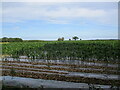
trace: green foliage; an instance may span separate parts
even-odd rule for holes
[[[2,37],[4,38],[0,39],[0,42],[21,42],[24,41],[20,38],[12,38]]]
[[[20,56],[25,55],[23,56],[28,56],[28,58],[34,59],[38,58],[40,59],[44,59],[51,60],[49,59],[60,60],[93,60],[99,60],[108,62],[111,61],[115,61],[119,60],[119,56],[118,52],[120,51],[120,46],[119,48],[118,41],[116,40],[92,40],[94,41],[86,40],[82,40],[80,41],[60,41],[62,42],[57,41],[39,42],[21,42],[4,44],[2,45],[3,53],[4,54],[8,54],[14,57],[18,58]]]
[[[58,38],[58,41],[64,41],[64,37],[60,38]]]
[[[74,36],[73,39],[75,40],[80,39],[76,36]]]
[[[22,40],[25,42],[46,42],[43,40]]]

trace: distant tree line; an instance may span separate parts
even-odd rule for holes
[[[76,36],[72,37],[72,39],[76,41],[76,40],[80,38]],[[64,37],[60,38],[58,38],[58,41],[64,41]],[[71,39],[68,40],[71,41]],[[82,40],[81,38],[80,40]]]
[[[25,42],[46,42],[43,40],[22,40]]]
[[[4,37],[0,39],[0,42],[21,42],[24,41],[20,38],[10,38]]]

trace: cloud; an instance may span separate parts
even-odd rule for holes
[[[87,18],[96,17],[104,16],[106,14],[104,10],[94,10],[83,8],[69,8],[63,7],[65,8],[61,7],[56,10],[50,10],[52,11],[45,10],[44,12],[44,16],[54,18],[76,18],[83,17]]]
[[[49,22],[47,23],[59,24],[69,24],[71,23],[66,20],[62,20],[52,19],[50,19],[45,20]]]
[[[108,11],[104,9],[95,9],[83,7],[75,7],[71,5],[72,6],[68,6],[70,7],[64,5],[64,7],[62,4],[54,3],[21,3],[16,6],[13,7],[10,5],[15,3],[4,3],[3,8],[3,13],[2,11],[3,18],[3,22],[11,22],[9,23],[14,22],[14,23],[17,22],[23,22],[27,20],[43,20],[53,23],[60,23],[67,24],[68,22],[69,21],[74,19],[78,19],[82,18],[89,19],[102,22],[109,22],[111,21],[111,17],[115,18],[116,19],[115,15],[117,15],[117,10],[112,10]],[[9,7],[10,6],[12,7]]]

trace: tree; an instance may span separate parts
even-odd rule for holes
[[[75,40],[80,39],[76,36],[74,36],[73,39]]]
[[[60,38],[58,38],[58,41],[64,41],[64,37]]]
[[[64,37],[62,37],[61,40],[64,41]]]
[[[58,38],[58,41],[61,41],[61,38]]]
[[[11,38],[3,37],[0,42],[21,42],[24,41],[20,38]]]
[[[7,37],[3,37],[2,40],[2,42],[8,42],[8,38]]]
[[[15,42],[21,42],[24,41],[20,38],[13,38]]]

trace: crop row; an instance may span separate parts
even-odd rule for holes
[[[120,72],[114,71],[115,72],[111,71],[107,70],[109,69],[101,70],[91,70],[83,69],[69,68],[53,67],[48,66],[44,67],[46,66],[43,67],[35,66],[28,65],[30,66],[26,65],[22,65],[10,64],[2,64],[4,68],[4,66],[9,66],[13,67],[11,66],[18,67],[30,68],[41,69],[45,69],[52,70],[56,70],[60,71],[60,70],[72,72],[78,72],[89,73],[93,73],[106,74],[113,74],[120,75]]]
[[[66,72],[60,72],[54,71],[42,70],[38,69],[40,70],[36,69],[32,69],[24,68],[12,67],[2,67],[2,69],[8,69],[21,70],[29,71],[42,72],[52,73],[61,74],[69,74]]]
[[[69,41],[65,42],[64,41],[60,42],[25,42],[13,43],[3,44],[2,49],[3,47],[3,54],[8,54],[12,56],[14,58],[19,58],[19,56],[23,55],[29,57],[27,58],[33,59],[33,60],[37,58],[38,59],[56,60],[87,60],[87,61],[91,60],[95,60],[109,62],[109,61],[118,62],[119,58],[119,54],[120,48],[117,40],[113,41],[79,41],[73,42]]]
[[[83,77],[81,76],[77,77],[71,76],[58,75],[54,74],[47,74],[43,73],[45,74],[41,73],[27,72],[15,72],[17,73],[13,75],[15,76],[22,77],[33,78],[40,79],[55,80],[63,81],[74,82],[82,83],[86,83],[91,84],[89,83],[94,84],[98,84],[107,85],[116,86],[120,86],[120,84],[119,80],[106,80],[94,78]],[[6,76],[7,75],[13,76],[12,75],[10,71],[4,71],[4,69],[2,75]]]
[[[89,65],[85,65],[79,64],[81,65],[70,64],[66,64],[54,63],[50,63],[36,62],[29,62],[21,61],[23,62],[15,61],[3,61],[0,63],[20,63],[18,64],[22,63],[34,65],[48,65],[46,66],[50,65],[49,66],[55,65],[60,66],[66,66],[74,68],[92,68],[101,69],[105,70],[103,69],[113,70],[117,70],[119,68],[117,67],[113,67],[99,66]]]

